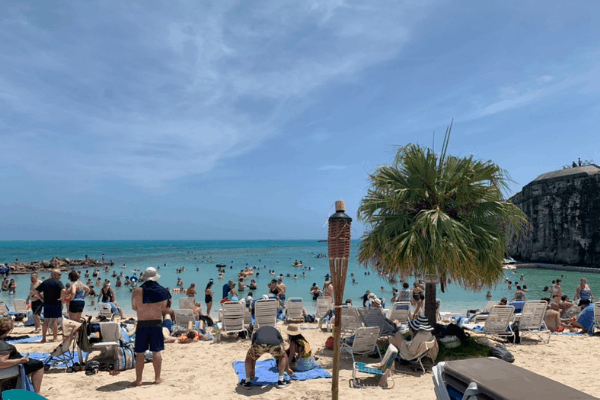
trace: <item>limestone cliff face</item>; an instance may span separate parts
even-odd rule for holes
[[[600,267],[600,166],[590,165],[561,170],[543,174],[527,185],[518,193],[510,199],[516,205],[528,216],[532,228],[518,240],[513,240],[509,247],[509,255],[524,261],[581,265]]]

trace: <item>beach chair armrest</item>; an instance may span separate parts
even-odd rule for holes
[[[476,383],[475,382],[471,382],[466,389],[462,399],[464,400],[468,400],[471,396],[475,396],[479,394],[480,394],[480,392]]]

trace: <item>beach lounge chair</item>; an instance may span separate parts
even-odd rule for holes
[[[303,319],[303,298],[299,297],[288,298],[287,304],[287,308],[286,321],[292,319]]]
[[[116,315],[118,315],[118,313],[113,313],[110,304],[106,303],[98,303],[98,317],[105,317],[111,321],[113,320]]]
[[[103,355],[107,354],[115,348],[120,346],[120,342],[122,339],[122,332],[119,323],[115,322],[102,322],[99,324],[100,328],[101,342],[95,343],[91,346],[91,351],[86,354],[85,360],[86,364],[90,355],[93,351],[100,351]],[[68,344],[67,349],[68,351]]]
[[[173,310],[175,315],[175,322],[174,324],[175,328],[189,329],[191,323],[191,328],[195,328],[195,317],[194,312],[190,309],[182,309],[178,310]]]
[[[231,333],[248,332],[244,321],[246,308],[243,304],[238,301],[231,301],[223,304],[221,321],[216,324],[216,342],[221,343],[221,335],[224,333]]]
[[[26,300],[20,299],[16,299],[13,301],[14,313],[16,314],[20,314],[27,315],[27,307]]]
[[[370,364],[358,362],[353,362],[353,374],[352,378],[349,382],[350,386],[355,388],[362,387],[366,387],[363,385],[359,385],[356,375],[358,372],[370,374],[383,377],[380,382],[384,382],[386,386],[379,385],[379,387],[387,388],[391,388],[394,386],[393,375],[393,364],[399,350],[393,345],[389,345],[387,350],[381,362],[376,364]],[[389,377],[393,381],[391,386],[388,385],[387,380]]]
[[[406,324],[411,316],[410,313],[410,302],[397,302],[392,305],[392,309],[388,318],[392,321],[399,321],[400,324]]]
[[[354,332],[358,328],[362,326],[362,321],[360,316],[355,308],[351,306],[346,305],[342,305],[341,310],[341,328],[342,332]],[[333,319],[327,319],[326,330],[329,332],[331,332],[333,325]]]
[[[263,326],[276,326],[279,303],[276,299],[262,299],[256,301],[255,306],[255,323],[257,329]]]
[[[499,302],[495,301],[489,301],[485,307],[483,308],[479,314],[477,314],[471,318],[470,322],[475,323],[479,321],[484,321],[488,318],[489,313],[493,307],[499,304]]]
[[[475,358],[471,359],[443,362],[438,363],[433,369],[434,390],[437,400],[453,400],[457,399],[472,400],[536,400],[540,399],[549,400],[589,400],[597,398],[515,365],[496,358]]]
[[[378,340],[380,331],[378,327],[361,327],[355,330],[353,341],[351,345],[342,342],[342,349],[351,355],[354,364],[355,361],[354,356],[367,356],[377,352],[381,360],[381,355],[377,346],[377,340]]]
[[[483,333],[486,335],[493,335],[503,337],[512,337],[514,341],[514,334],[510,326],[514,316],[514,306],[507,306],[497,305],[492,308],[483,328]]]
[[[385,316],[383,314],[381,309],[370,309],[360,308],[358,310],[363,323],[365,327],[371,327],[376,326],[380,328],[380,336],[386,336],[393,335],[397,331],[397,327],[386,320]]]
[[[318,328],[321,329],[322,323],[329,319],[330,313],[332,309],[332,303],[330,298],[319,297],[316,301],[316,311],[315,316],[318,320]]]
[[[185,309],[192,310],[195,304],[195,299],[193,298],[186,297],[184,298],[180,298],[179,301],[179,308],[181,309]]]
[[[544,301],[527,301],[522,310],[519,322],[519,331],[521,335],[528,333],[533,333],[539,337],[544,343],[549,343],[552,332],[549,331],[545,325],[545,314],[547,307],[547,303]],[[547,341],[541,336],[542,332],[548,334]]]
[[[18,365],[17,365],[4,369],[0,369],[0,392],[4,392],[4,391],[21,387],[20,370]]]

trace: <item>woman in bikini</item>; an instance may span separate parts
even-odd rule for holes
[[[419,284],[419,282],[414,282],[413,287],[412,295],[412,299],[411,303],[417,306],[413,315],[415,316],[419,315],[419,312],[423,304],[424,298],[423,290]]]
[[[192,283],[188,289],[186,291],[186,296],[187,296],[191,298],[195,298],[195,297],[197,293],[195,287],[195,283]]]
[[[209,316],[211,315],[211,311],[213,300],[214,293],[211,288],[213,284],[214,283],[212,279],[211,279],[207,285],[205,291],[205,302],[207,309],[207,315]]]

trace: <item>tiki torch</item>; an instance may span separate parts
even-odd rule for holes
[[[343,297],[350,253],[351,237],[351,223],[352,219],[345,213],[346,207],[344,201],[335,201],[336,213],[330,216],[329,220],[328,243],[328,254],[331,278],[334,290],[335,316],[334,349],[332,389],[332,399],[337,400],[339,392],[340,345],[341,327]]]

